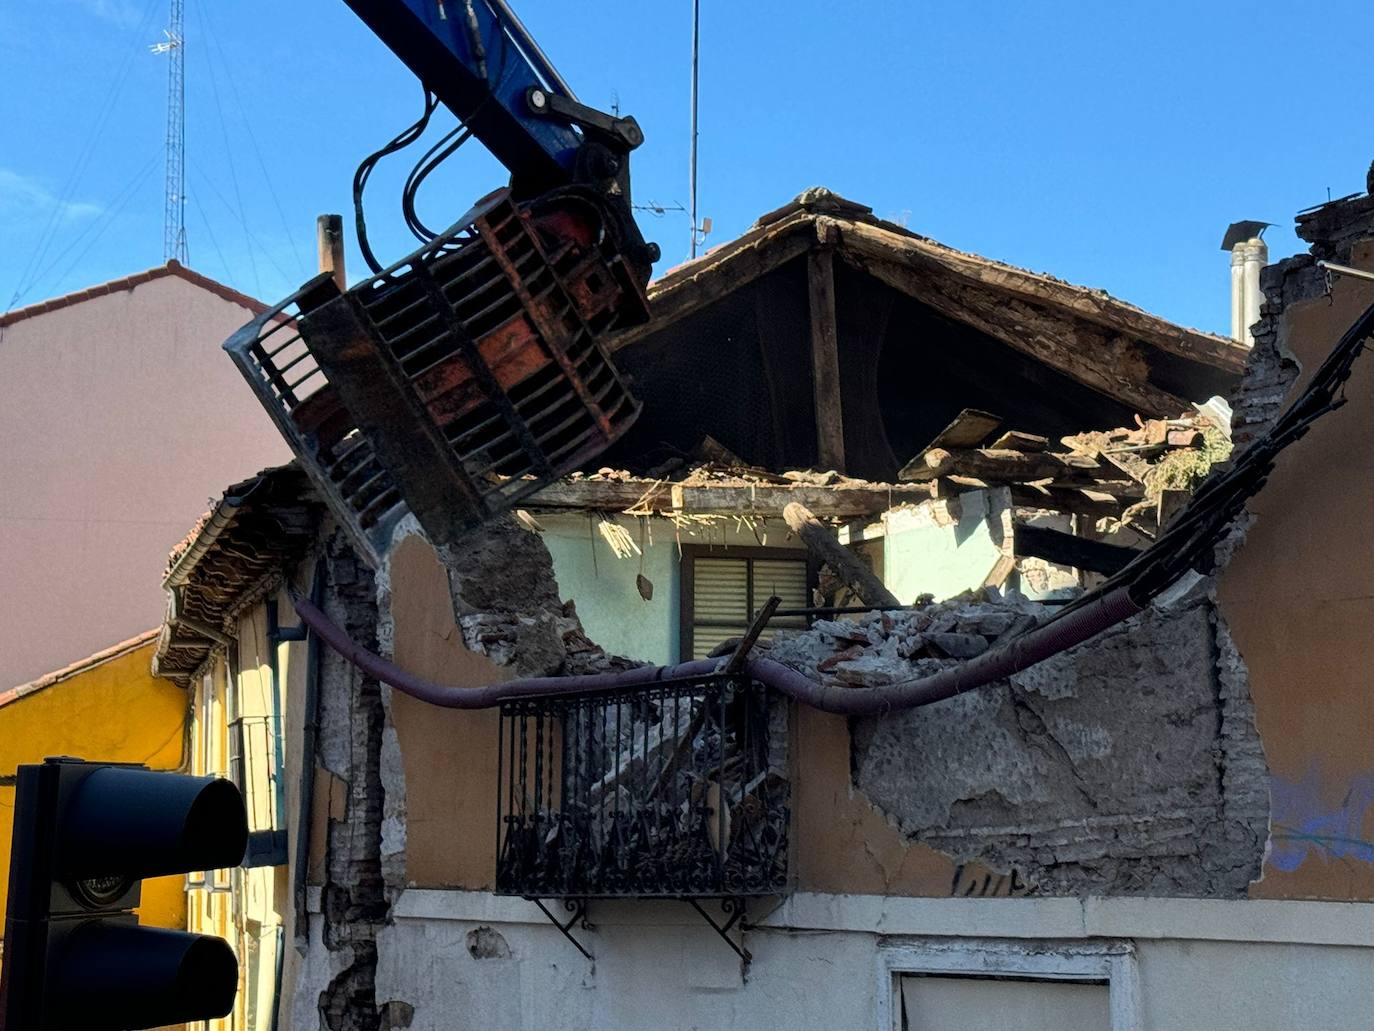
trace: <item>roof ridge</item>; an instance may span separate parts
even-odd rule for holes
[[[160,626],[129,639],[96,652],[36,679],[0,692],[0,707],[69,679],[74,676],[147,646],[155,643],[161,630]]]
[[[0,313],[0,329],[33,317],[62,309],[101,296],[132,290],[139,285],[169,276],[175,276],[249,310],[256,316],[269,309],[265,303],[184,265],[175,259],[170,259],[166,264],[101,283],[29,305]]]

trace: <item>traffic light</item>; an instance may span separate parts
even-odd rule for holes
[[[246,814],[240,791],[228,780],[149,771],[141,766],[90,763],[68,758],[49,758],[43,763],[18,767],[3,961],[0,967],[0,1031],[131,1031],[223,1016],[232,1009],[238,982],[237,960],[228,944],[220,938],[138,925],[136,915],[142,878],[237,866],[243,858],[248,837]]]

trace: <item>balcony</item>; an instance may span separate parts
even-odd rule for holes
[[[571,696],[547,696],[504,703],[500,714],[497,893],[537,899],[641,898],[740,899],[785,891],[789,817],[786,772],[786,706],[771,700],[765,688],[746,677],[716,676]]]

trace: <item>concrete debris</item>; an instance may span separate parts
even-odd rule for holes
[[[920,677],[980,654],[1012,632],[1022,632],[1053,611],[1050,606],[1031,601],[1015,590],[1002,593],[995,588],[984,588],[938,603],[924,600],[919,607],[867,613],[854,619],[817,619],[807,631],[777,631],[768,656],[822,681],[860,687],[880,686]]]
[[[852,765],[855,787],[907,836],[956,859],[1019,872],[1040,894],[1080,893],[1241,896],[1258,873],[1267,818],[1267,776],[1239,659],[1234,674],[1219,678],[1214,657],[1228,654],[1229,637],[1204,589],[1195,585],[1166,610],[1152,610],[1089,642],[1010,678],[928,707],[854,721]],[[918,679],[962,663],[1049,617],[1057,607],[985,589],[941,602],[842,620],[817,620],[809,630],[777,633],[768,655],[823,683],[868,689]]]

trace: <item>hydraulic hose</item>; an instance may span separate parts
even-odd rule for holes
[[[882,714],[931,704],[1000,680],[1077,645],[1141,610],[1122,587],[1095,601],[965,663],[922,678],[876,687],[861,688],[822,684],[775,660],[760,658],[748,659],[744,668],[749,676],[786,696],[826,712],[853,716]],[[705,659],[664,666],[647,666],[616,673],[561,677],[522,678],[474,688],[449,687],[414,675],[358,644],[317,606],[295,591],[291,593],[298,616],[324,643],[369,676],[421,701],[444,708],[481,709],[522,697],[572,694],[641,685],[666,680],[706,676],[717,672],[726,659]]]
[[[928,676],[888,685],[860,688],[821,683],[770,658],[750,658],[743,667],[750,676],[786,696],[823,711],[850,716],[883,714],[931,704],[1006,678],[1073,647],[1137,613],[1188,570],[1204,563],[1245,503],[1265,482],[1279,452],[1305,434],[1315,420],[1344,404],[1343,386],[1374,330],[1374,304],[1352,324],[1293,403],[1244,453],[1201,485],[1190,502],[1153,545],[1091,593],[1083,596],[1048,622],[962,664]],[[414,676],[357,644],[313,603],[292,592],[298,614],[322,641],[369,675],[409,695],[437,706],[465,709],[487,708],[518,697],[571,694],[714,674],[726,660],[707,659],[660,667],[647,666],[615,674],[519,679],[472,689],[446,686]]]

